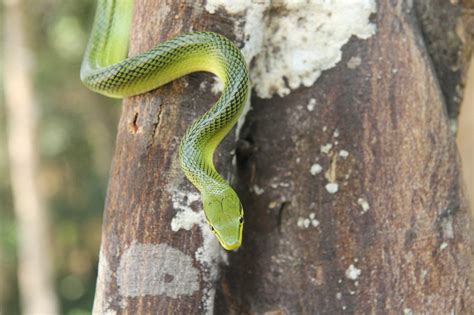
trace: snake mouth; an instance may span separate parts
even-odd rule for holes
[[[235,231],[235,233],[224,235],[221,234],[222,231],[220,231],[214,228],[214,226],[210,225],[211,230],[215,235],[222,247],[227,250],[230,251],[234,250],[240,247],[242,243],[242,236],[243,226],[242,222],[239,226],[238,230]]]
[[[234,250],[240,247],[241,243],[241,241],[239,238],[236,242],[232,243],[227,243],[223,242],[218,236],[219,242],[220,240],[221,245],[224,249],[229,250],[229,251]]]
[[[243,222],[241,222],[238,229],[237,233],[232,236],[222,237],[224,236],[220,235],[218,231],[214,229],[212,229],[218,240],[223,248],[229,251],[235,250],[241,246],[242,242]]]

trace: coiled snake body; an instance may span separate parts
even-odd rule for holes
[[[214,73],[224,84],[224,89],[220,98],[203,116],[194,121],[182,139],[179,152],[181,168],[186,176],[200,192],[207,221],[223,247],[228,250],[237,248],[241,245],[243,222],[243,210],[237,194],[216,171],[213,162],[213,154],[218,144],[236,122],[247,100],[249,91],[249,81],[246,63],[239,49],[228,39],[215,33],[207,32],[189,33],[164,42],[148,51],[126,59],[129,29],[131,22],[133,0],[99,0],[94,24],[81,68],[81,80],[89,89],[111,97],[125,97],[139,94],[152,90],[189,73],[203,71]]]

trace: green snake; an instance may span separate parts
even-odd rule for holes
[[[223,92],[217,102],[202,116],[194,121],[182,138],[179,150],[180,165],[185,175],[200,192],[206,220],[222,246],[228,250],[237,249],[242,243],[243,209],[237,194],[215,169],[213,162],[213,154],[219,143],[235,124],[241,113],[249,95],[249,78],[246,63],[240,50],[229,40],[223,36],[212,32],[198,32],[188,33],[163,42],[146,52],[127,58],[129,30],[131,25],[133,4],[133,0],[99,0],[94,23],[81,67],[81,80],[89,89],[107,96],[119,98],[140,94],[156,88],[187,74],[198,71],[212,72],[224,83]]]

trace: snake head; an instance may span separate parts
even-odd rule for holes
[[[233,250],[238,248],[241,244],[242,240],[243,218],[243,208],[237,195],[232,188],[228,188],[223,192],[216,194],[203,194],[203,205],[206,218],[212,231],[216,236],[222,246],[227,250]]]

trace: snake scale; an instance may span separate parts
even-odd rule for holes
[[[205,114],[194,121],[182,138],[179,150],[180,164],[185,175],[200,192],[207,222],[223,247],[228,250],[237,249],[242,243],[243,209],[237,194],[215,169],[213,162],[213,154],[218,144],[234,125],[239,117],[248,98],[249,92],[249,78],[246,63],[240,50],[229,40],[223,36],[212,32],[198,32],[188,33],[163,42],[143,53],[127,58],[129,30],[131,25],[133,0],[99,0],[94,23],[81,67],[81,80],[89,89],[107,96],[119,98],[141,94],[159,87],[184,75],[198,71],[212,72],[224,83],[223,92],[219,99]]]

